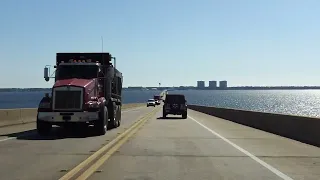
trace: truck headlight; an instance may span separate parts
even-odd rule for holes
[[[90,101],[87,103],[88,107],[89,108],[99,108],[99,104],[95,101]]]

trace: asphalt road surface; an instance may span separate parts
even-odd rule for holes
[[[74,132],[67,132],[61,128],[57,128],[47,137],[42,137],[38,135],[35,129],[36,125],[35,123],[0,128],[0,180],[22,180],[27,179],[33,180],[58,179],[64,175],[68,171],[113,139],[134,123],[138,119],[154,109],[153,107],[139,107],[132,109],[127,109],[123,111],[122,116],[121,126],[115,129],[110,130],[103,136],[95,136],[89,129],[86,133]]]
[[[320,149],[316,147],[282,137],[201,113],[188,110],[188,119],[182,119],[178,116],[170,116],[165,119],[161,118],[161,108],[143,107],[138,109],[124,112],[121,127],[112,130],[103,136],[81,136],[75,133],[67,133],[62,130],[58,129],[50,137],[42,138],[36,135],[33,124],[1,128],[0,145],[0,179],[42,179],[57,179],[68,176],[80,179],[102,180],[106,179],[115,180],[133,180],[137,179],[150,180],[162,179],[171,180],[198,180],[202,179],[255,180],[270,179],[278,180],[282,179],[320,180]],[[87,165],[77,169],[80,163]],[[95,160],[89,159],[96,156]]]

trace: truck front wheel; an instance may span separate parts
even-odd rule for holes
[[[37,120],[37,131],[39,135],[46,135],[50,134],[52,127],[53,126],[49,123],[44,121]]]

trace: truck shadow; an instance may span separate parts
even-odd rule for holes
[[[38,134],[36,129],[19,132],[15,133],[3,134],[1,136],[13,137],[17,139],[18,140],[56,140],[70,138],[85,138],[90,137],[97,136],[92,127],[82,128],[71,129],[67,129],[59,127],[53,127],[51,133],[45,136],[42,136]]]

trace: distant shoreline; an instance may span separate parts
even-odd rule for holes
[[[224,89],[218,88],[214,88],[214,89],[206,87],[202,89],[195,87],[185,87],[181,86],[179,87],[151,87],[131,88],[123,88],[123,90],[130,91],[135,91],[158,90],[207,90],[320,90],[320,86],[269,86],[271,87],[265,86],[253,86],[233,87],[229,87]],[[51,88],[0,88],[0,92],[36,92],[47,91],[51,91]]]

